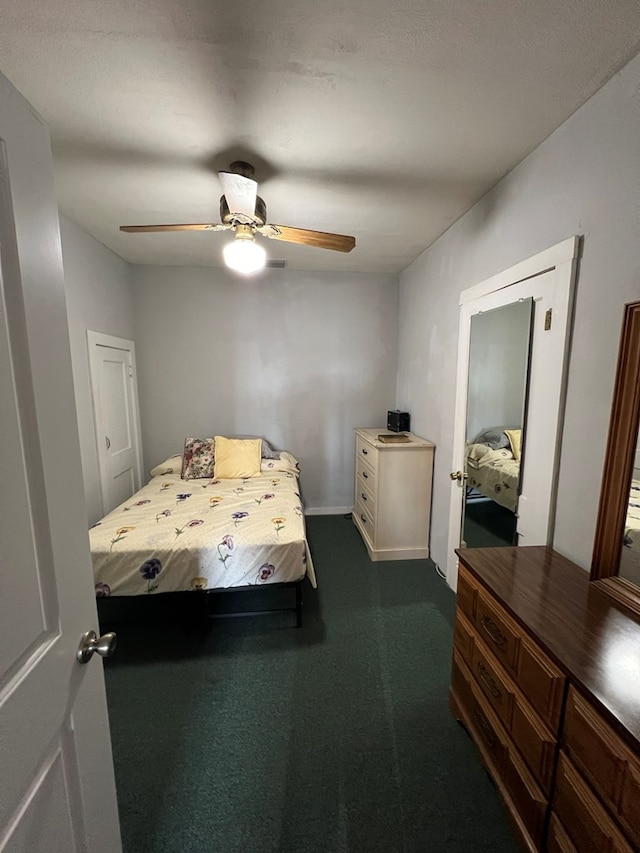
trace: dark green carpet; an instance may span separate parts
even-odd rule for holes
[[[183,611],[170,620],[117,625],[120,648],[106,669],[114,755],[124,847],[127,853],[205,853],[369,853],[426,853],[444,851],[501,853],[518,850],[499,797],[480,763],[472,741],[448,711],[448,698],[454,597],[428,561],[371,563],[351,521],[334,516],[309,518],[308,533],[319,582],[318,592],[306,588],[304,628],[296,631],[292,613],[200,622]]]

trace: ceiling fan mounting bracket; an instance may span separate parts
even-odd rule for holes
[[[247,224],[258,228],[266,224],[266,205],[263,199],[258,196],[256,198],[255,212],[253,218],[247,216],[243,214],[231,213],[224,194],[220,199],[220,217],[222,222],[226,225]]]
[[[253,180],[255,173],[255,169],[252,165],[245,161],[238,160],[231,163],[229,169],[231,173],[240,175]]]

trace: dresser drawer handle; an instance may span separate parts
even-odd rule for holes
[[[487,720],[478,707],[475,707],[473,713],[479,728],[486,742],[490,748],[495,748],[495,739],[494,734]]]
[[[501,698],[502,694],[496,685],[495,681],[487,669],[482,662],[478,662],[477,667],[478,678],[484,682],[492,696],[496,699]]]
[[[366,517],[362,514],[360,515],[361,519],[366,525],[367,520]]]
[[[490,617],[484,616],[481,621],[481,625],[487,634],[494,643],[502,648],[506,646],[507,641],[504,634]]]
[[[367,501],[367,497],[365,493],[362,493],[361,495],[362,499],[366,502]]]
[[[368,455],[368,451],[366,449],[362,448],[361,451],[363,454]]]
[[[362,475],[364,479],[368,479],[368,477],[367,473],[363,471],[362,474]]]

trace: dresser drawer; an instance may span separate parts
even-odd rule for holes
[[[612,812],[634,844],[640,848],[640,761],[607,723],[601,717],[596,709],[571,686],[568,695],[563,736],[563,745],[572,761],[584,775]]]
[[[374,518],[368,507],[360,500],[356,499],[354,510],[360,525],[371,541],[373,541],[375,532],[375,523]]]
[[[574,845],[582,853],[632,853],[632,848],[626,841],[601,803],[582,776],[561,751],[559,758],[554,801],[554,810],[569,834]]]
[[[373,491],[375,491],[375,484],[377,477],[377,473],[371,468],[366,460],[356,458],[356,484],[360,481],[368,486]]]
[[[471,669],[473,665],[474,629],[462,612],[458,609],[455,622],[454,631],[454,647],[462,658],[467,666]]]
[[[475,642],[472,655],[472,673],[477,683],[491,706],[507,729],[510,729],[514,698],[513,693],[499,669],[483,651]]]
[[[554,735],[558,730],[565,684],[565,676],[504,609],[499,603],[492,599],[483,589],[479,587],[475,602],[474,624],[480,637],[495,657],[515,680],[519,688],[530,701],[534,709],[549,726]]]
[[[473,646],[472,657],[472,673],[490,705],[496,712],[531,771],[544,790],[549,793],[551,789],[554,759],[557,746],[556,740],[529,704],[514,682],[493,660],[480,641],[476,641]]]
[[[378,450],[368,443],[360,436],[356,434],[356,459],[362,461],[375,473],[378,467]]]
[[[368,509],[370,514],[375,518],[376,510],[375,494],[368,485],[368,481],[358,477],[356,480],[356,495],[355,493],[356,502],[361,503],[364,507]]]
[[[548,804],[547,800],[518,754],[513,748],[509,747],[506,755],[503,782],[515,808],[535,845],[536,849],[541,849]]]
[[[475,623],[476,604],[478,589],[477,584],[461,562],[459,565],[456,599],[457,603],[457,608],[464,613],[471,623]]]
[[[550,821],[547,845],[547,853],[579,853],[579,852],[569,837],[556,814],[552,813]]]
[[[541,848],[545,819],[549,802],[510,741],[500,722],[487,702],[477,683],[458,653],[454,651],[452,670],[452,693],[463,721],[470,731],[486,763],[501,791],[506,797],[511,811],[517,814],[536,848]]]
[[[486,595],[483,591],[479,590],[476,604],[475,623],[479,634],[495,656],[512,674],[516,674],[521,631],[516,624],[512,622],[500,606]]]
[[[497,779],[502,777],[507,752],[506,741],[492,712],[488,709],[477,688],[473,684],[473,678],[459,656],[454,652],[452,667],[452,690],[455,698],[459,704],[461,715],[465,724],[471,731],[489,768],[494,774]]]

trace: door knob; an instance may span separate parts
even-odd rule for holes
[[[450,472],[450,476],[451,480],[456,481],[454,480],[461,481],[466,480],[468,476],[467,472],[458,471],[456,472]]]
[[[117,638],[115,632],[110,632],[98,637],[95,631],[92,630],[84,633],[81,639],[77,654],[77,658],[80,663],[87,663],[96,651],[102,657],[109,657],[114,653],[117,643]]]

